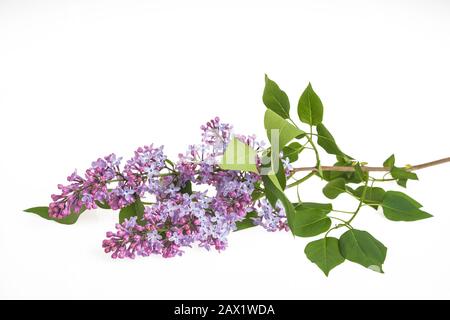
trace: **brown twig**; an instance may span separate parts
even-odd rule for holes
[[[407,171],[412,171],[430,167],[438,165],[445,163],[450,162],[450,156],[445,158],[441,159],[421,164],[406,167]],[[355,170],[353,166],[321,166],[321,171],[332,171],[351,172]],[[364,171],[381,172],[386,172],[391,170],[387,167],[379,167],[363,166],[360,168]],[[298,168],[294,168],[294,172],[307,171],[318,171],[316,167],[302,167]]]

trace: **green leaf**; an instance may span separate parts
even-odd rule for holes
[[[78,219],[81,214],[86,210],[84,206],[79,213],[72,213],[69,215],[61,219],[53,218],[49,216],[48,207],[35,207],[24,210],[24,212],[33,213],[47,220],[55,221],[56,222],[61,224],[70,225],[75,223]]]
[[[334,138],[328,130],[323,124],[318,124],[316,128],[317,130],[317,136],[318,134],[317,142],[327,153],[342,157],[346,160],[351,159],[353,158],[349,156],[342,152],[339,147],[338,147]]]
[[[359,162],[355,164],[354,169],[355,170],[354,174],[358,181],[367,181],[369,177],[369,175],[367,171],[363,171],[361,166]]]
[[[290,103],[288,97],[285,92],[281,90],[277,84],[265,75],[265,86],[263,94],[263,102],[267,108],[273,111],[280,116],[285,119],[289,118]]]
[[[277,158],[276,160],[277,162],[277,166],[273,166],[272,163],[272,157],[271,157],[268,164],[263,164],[260,171],[261,171],[260,175],[267,175],[278,189],[283,190],[286,188],[286,176],[285,172],[281,158]]]
[[[254,190],[252,194],[252,200],[255,201],[261,198],[265,195],[263,191],[255,190]]]
[[[344,257],[341,254],[339,247],[339,239],[332,237],[325,237],[325,238],[311,242],[305,247],[305,253],[309,260],[314,263],[328,276],[331,270],[345,261]]]
[[[192,185],[191,181],[187,181],[183,187],[182,187],[180,191],[181,193],[185,193],[189,195],[192,195]]]
[[[272,192],[268,190],[265,190],[265,195],[268,201],[272,207],[272,208],[276,208],[276,206],[278,199],[276,195]]]
[[[333,180],[337,178],[342,178],[344,179],[346,183],[360,183],[363,181],[360,177],[355,171],[347,171],[349,172],[341,171],[325,171],[324,170],[323,175],[324,180],[329,181]],[[336,157],[340,160],[338,162],[334,163],[334,166],[355,167],[354,166],[350,160],[346,161],[342,158],[338,156]],[[363,176],[364,178],[368,178],[368,172],[363,171]]]
[[[377,187],[367,187],[365,198],[363,202],[370,205],[370,206],[376,210],[378,207],[382,202],[384,198],[385,193],[384,189]],[[351,190],[352,194],[359,198],[361,198],[363,193],[364,187],[365,186],[360,186],[355,190]]]
[[[298,113],[300,121],[312,125],[317,125],[322,122],[323,114],[323,106],[321,101],[317,94],[314,91],[310,82],[307,87],[302,94],[299,100],[298,105]]]
[[[107,204],[108,203],[102,202],[97,200],[96,202],[95,200],[96,205],[100,208],[102,209],[106,209],[108,210],[112,208]]]
[[[236,222],[236,227],[238,228],[234,231],[238,231],[257,226],[254,223],[252,218],[256,218],[258,216],[256,212],[254,211],[252,211],[247,214],[245,218],[241,221]]]
[[[264,184],[264,188],[267,199],[275,199],[280,201],[285,209],[287,219],[291,232],[293,229],[293,221],[296,213],[295,209],[293,205],[284,193],[284,192],[277,187],[268,175],[261,176]],[[275,208],[275,203],[270,202],[273,208]]]
[[[234,137],[232,138],[225,151],[224,155],[220,164],[220,168],[224,170],[231,170],[253,172],[258,173],[258,170],[256,166],[256,152],[250,146],[246,144]]]
[[[354,229],[351,229],[341,235],[339,242],[340,253],[348,260],[359,264],[374,271],[383,273],[382,266],[386,258],[387,248],[379,241],[367,232]]]
[[[305,135],[305,132],[297,128],[286,120],[281,117],[273,111],[268,109],[265,113],[264,122],[265,129],[267,130],[267,134],[272,146],[272,149],[279,148],[276,150],[282,150],[286,144],[296,137],[301,137]],[[273,134],[278,132],[278,140]],[[276,142],[279,145],[275,145]]]
[[[269,180],[271,184],[269,187],[265,185],[264,192],[265,195],[270,204],[271,204],[272,208],[276,208],[277,201],[279,200],[277,194],[279,194],[275,192],[270,189],[272,187],[276,189],[281,192],[283,192],[283,191],[277,178],[275,174],[271,174],[264,176]],[[264,183],[264,179],[262,179],[263,181]]]
[[[283,155],[284,158],[288,158],[290,162],[291,163],[292,163],[298,160],[298,156],[300,152],[304,149],[302,145],[300,143],[296,142],[292,142],[292,143],[286,146],[282,149]]]
[[[420,220],[432,217],[432,215],[419,209],[423,206],[416,201],[405,194],[400,192],[394,191],[387,191],[381,203],[385,217],[393,221],[413,221]]]
[[[303,202],[301,203],[296,205],[295,208],[308,209],[318,209],[324,211],[327,215],[332,209],[332,204],[330,203],[321,203],[307,202]]]
[[[354,172],[335,171],[330,171],[324,171],[323,173],[323,177],[326,181],[330,181],[335,179],[338,178],[344,178],[347,182],[348,177]],[[347,162],[341,161],[337,161],[339,162],[334,163],[334,166],[350,166],[352,165]]]
[[[332,180],[326,184],[322,191],[325,196],[330,199],[335,199],[337,196],[346,191],[345,182],[346,184],[346,182],[344,178],[337,178],[333,180]]]
[[[308,208],[300,206],[296,206],[296,212],[293,227],[294,227],[293,231],[296,236],[305,237],[310,237],[315,236],[327,231],[331,225],[331,219],[327,215],[328,212],[323,210],[319,208]]]
[[[137,217],[137,221],[138,223],[142,223],[142,219],[144,214],[145,208],[140,198],[137,198],[134,202],[126,207],[122,208],[119,213],[119,222],[122,223],[126,220],[124,219],[130,219],[130,218],[135,216]]]
[[[414,173],[409,171],[404,168],[400,168],[393,166],[390,172],[392,177],[397,180],[397,182],[400,186],[405,187],[406,187],[407,180],[418,180],[418,176]]]
[[[260,175],[266,175],[279,190],[284,190],[286,186],[286,177],[285,177],[281,159],[277,159],[277,163],[278,167],[273,166],[272,163],[272,158],[269,151],[268,159],[269,163],[261,165],[261,171]]]
[[[276,171],[276,176],[280,186],[283,191],[286,187],[286,177],[284,168],[281,159],[279,159],[279,163],[277,173]]]
[[[387,168],[392,168],[394,166],[395,162],[395,155],[393,154],[383,162],[383,166]]]
[[[165,159],[165,162],[169,164],[172,168],[175,168],[175,164],[169,159]]]
[[[364,171],[363,171],[362,175],[357,173],[356,171],[324,171],[324,175],[323,177],[326,181],[330,181],[335,179],[338,178],[342,178],[344,179],[346,183],[354,183],[358,184],[368,179],[368,172]],[[353,168],[356,167],[349,162],[342,161],[339,161],[334,164],[334,166],[335,166],[351,167]]]
[[[272,174],[271,175],[267,175],[267,176],[272,182],[275,187],[281,191],[283,191],[283,189],[278,180],[277,176]]]
[[[317,158],[316,166],[317,172],[316,170],[316,175],[322,179],[324,179],[324,172],[321,165],[321,161],[318,159]]]
[[[409,179],[412,180],[418,180],[418,178],[416,174],[407,170],[407,168],[396,167],[395,164],[395,157],[393,153],[390,157],[383,162],[383,166],[390,169],[390,173],[392,177],[393,178],[397,180],[397,184],[398,184],[403,187],[406,187],[406,184]]]

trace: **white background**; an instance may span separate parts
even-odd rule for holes
[[[294,116],[298,97],[310,80],[326,106],[324,120],[345,152],[377,166],[394,151],[399,164],[419,163],[449,156],[450,4],[445,1],[168,1],[0,1],[0,142],[1,146],[0,217],[0,298],[192,298],[267,298],[306,299],[323,298],[450,298],[449,211],[449,164],[419,171],[420,182],[409,182],[408,193],[421,202],[435,218],[413,223],[392,222],[369,208],[355,219],[355,227],[368,230],[389,248],[384,276],[348,262],[334,269],[328,279],[303,255],[306,239],[294,239],[287,233],[269,233],[257,228],[230,235],[228,249],[221,254],[190,248],[182,258],[164,259],[156,256],[134,260],[115,261],[101,251],[101,242],[106,231],[113,228],[118,213],[98,211],[84,214],[75,226],[63,226],[20,211],[29,207],[48,204],[49,196],[74,168],[85,170],[92,160],[112,152],[128,157],[136,147],[153,142],[164,145],[172,158],[200,139],[199,125],[217,115],[234,124],[237,132],[265,136],[262,121],[264,109],[261,99],[265,72],[289,94]],[[301,189],[303,198],[312,201],[323,201],[320,190],[323,184],[317,179]],[[341,209],[355,209],[355,201],[343,195],[338,203]],[[304,158],[303,165],[313,164],[310,158]]]

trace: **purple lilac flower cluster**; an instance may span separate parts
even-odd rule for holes
[[[260,199],[256,205],[257,210],[255,210],[257,213],[257,217],[253,218],[252,219],[255,224],[264,227],[266,230],[271,232],[284,230],[288,231],[289,229],[285,212],[283,207],[279,201],[277,202],[275,211],[266,199]]]
[[[60,194],[54,194],[51,196],[53,201],[49,206],[49,213],[50,217],[61,219],[73,213],[76,214],[80,212],[83,207],[87,209],[93,209],[97,208],[96,201],[108,201],[108,196],[107,183],[116,178],[118,171],[118,167],[121,159],[117,159],[115,155],[111,154],[103,159],[99,159],[93,163],[90,169],[86,170],[85,177],[78,175],[76,171],[70,175],[67,179],[70,183],[69,185],[58,185],[58,189],[62,190]]]
[[[71,214],[76,214],[84,209],[93,209],[97,208],[98,201],[107,204],[114,210],[120,209],[132,203],[136,200],[137,196],[141,197],[147,192],[152,192],[151,186],[158,182],[159,178],[159,173],[165,166],[166,157],[163,153],[163,147],[156,148],[152,146],[146,146],[135,151],[135,156],[127,162],[123,169],[120,168],[122,158],[118,158],[113,154],[93,162],[91,168],[87,169],[84,177],[79,176],[76,171],[66,179],[71,183],[68,185],[57,185],[62,193],[52,195],[53,202],[49,204],[49,213],[50,217],[61,219]],[[108,189],[108,184],[117,182],[117,185],[112,189]]]
[[[115,232],[108,232],[103,243],[104,252],[111,253],[113,258],[132,258],[154,254],[160,254],[164,257],[174,257],[183,253],[183,247],[191,247],[195,243],[207,249],[213,248],[219,251],[226,248],[228,235],[237,228],[236,223],[243,220],[249,212],[258,212],[254,223],[263,227],[269,231],[288,230],[284,209],[280,205],[274,210],[266,200],[253,200],[252,195],[261,178],[258,174],[246,172],[220,170],[218,162],[231,139],[232,126],[220,122],[219,118],[215,118],[202,127],[202,139],[200,145],[191,145],[185,154],[180,154],[178,161],[174,164],[166,159],[162,147],[156,148],[152,145],[137,149],[133,158],[127,161],[121,170],[121,158],[117,158],[114,154],[94,162],[83,178],[75,173],[68,178],[71,184],[64,186],[60,185],[61,194],[52,196],[53,200],[48,211],[52,217],[59,218],[80,212],[83,208],[94,209],[99,201],[116,210],[125,207],[139,199],[152,195],[156,202],[145,207],[143,218],[133,217],[117,224]],[[263,145],[253,136],[240,136],[234,136],[258,151]],[[284,163],[285,170],[289,172],[289,163]],[[195,187],[184,190],[188,185]]]
[[[203,240],[199,231],[202,227],[202,221],[207,214],[208,203],[210,199],[201,193],[196,193],[192,195],[178,193],[177,195],[167,200],[156,203],[155,205],[146,207],[142,224],[134,217],[121,224],[116,224],[117,232],[107,232],[107,239],[103,241],[103,247],[106,253],[112,252],[112,258],[133,258],[137,255],[142,256],[147,256],[151,254],[160,254],[164,257],[173,257],[182,253],[181,247],[187,246],[191,246],[194,242]]]

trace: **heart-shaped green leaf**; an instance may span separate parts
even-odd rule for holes
[[[305,135],[305,132],[297,128],[286,120],[281,117],[270,109],[265,111],[264,125],[273,150],[281,151],[288,142],[295,138],[300,137]]]
[[[312,125],[317,125],[322,122],[323,114],[323,105],[320,99],[313,89],[310,82],[303,92],[299,100],[298,105],[298,114],[300,121]]]
[[[354,229],[351,229],[342,234],[339,240],[339,245],[340,251],[344,258],[348,260],[359,264],[374,271],[383,273],[382,267],[386,257],[387,249],[383,244],[372,236],[368,232]]]
[[[317,141],[318,143],[327,153],[342,157],[346,160],[351,159],[353,158],[349,156],[342,152],[338,146],[333,136],[323,124],[318,124],[316,130],[317,128],[317,136],[318,134]]]
[[[344,178],[336,178],[336,179],[329,181],[325,186],[322,191],[325,196],[330,199],[334,199],[340,194],[345,192],[346,190],[345,184],[346,182]]]
[[[290,103],[288,97],[285,92],[281,90],[277,84],[265,75],[265,86],[263,94],[263,102],[267,108],[271,110],[280,116],[285,119],[289,118]]]
[[[317,265],[325,274],[327,277],[331,270],[345,261],[344,257],[341,254],[339,247],[339,239],[332,237],[325,237],[325,238],[311,242],[305,247],[305,253],[309,260]]]
[[[379,208],[378,207],[382,202],[384,198],[385,192],[382,188],[376,187],[366,187],[366,191],[364,199],[364,203],[368,204],[375,209]],[[360,198],[362,197],[364,186],[361,186],[356,189],[351,191],[352,194],[357,197]]]
[[[384,196],[382,203],[381,203],[385,217],[393,221],[413,221],[420,220],[432,217],[432,215],[426,212],[419,209],[422,205],[410,197],[403,193],[395,191],[387,191]]]
[[[310,208],[299,206],[297,206],[295,215],[294,224],[294,234],[301,237],[310,237],[315,236],[327,231],[331,225],[331,219],[327,215],[327,211],[317,208]]]

